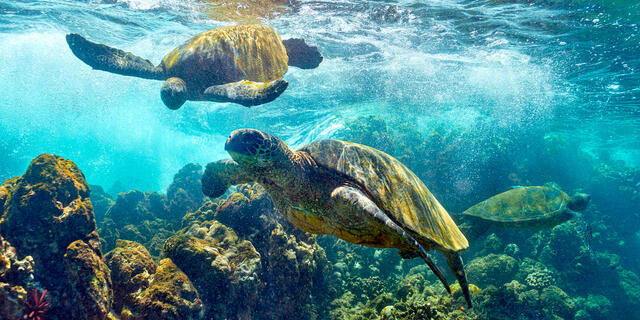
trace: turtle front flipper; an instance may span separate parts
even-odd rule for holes
[[[392,220],[370,199],[362,192],[352,187],[338,187],[332,191],[331,198],[336,206],[340,206],[362,211],[372,217],[379,222],[385,225],[394,232],[398,234],[403,238],[414,248],[417,253],[427,264],[444,286],[448,293],[452,292],[444,276],[425,249],[418,241]]]
[[[255,82],[244,80],[220,85],[212,86],[206,89],[203,94],[202,100],[218,102],[228,102],[237,103],[247,107],[258,105],[270,102],[276,99],[288,87],[288,82],[282,79],[278,79],[270,82]]]
[[[207,196],[214,198],[216,198],[224,194],[230,186],[254,181],[254,178],[250,175],[232,159],[227,159],[209,163],[206,168],[202,178],[202,192]]]
[[[319,52],[317,46],[310,46],[302,39],[293,38],[282,41],[288,56],[288,65],[297,67],[303,69],[312,69],[318,67],[323,60],[322,56]]]
[[[472,304],[470,295],[469,288],[465,273],[464,268],[463,262],[460,256],[457,252],[445,252],[445,256],[449,267],[455,275],[461,288],[466,301],[469,308],[472,308]]]
[[[162,68],[154,66],[150,61],[125,51],[89,41],[77,34],[66,34],[66,40],[73,54],[92,68],[118,74],[156,80],[160,80],[164,79],[164,73]]]

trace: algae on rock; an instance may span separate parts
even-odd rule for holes
[[[3,189],[4,204],[0,221],[0,234],[14,246],[18,255],[33,257],[33,280],[49,292],[47,298],[52,307],[47,313],[47,317],[53,319],[67,319],[70,313],[79,314],[88,319],[105,319],[111,307],[111,292],[109,286],[109,270],[102,262],[102,251],[96,228],[92,205],[89,196],[90,191],[83,174],[73,162],[51,154],[43,154],[33,160],[23,176],[7,180]]]

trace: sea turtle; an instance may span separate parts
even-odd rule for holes
[[[240,129],[232,132],[225,144],[225,149],[233,159],[222,160],[208,164],[202,179],[203,194],[212,197],[219,197],[232,185],[256,181],[265,188],[279,210],[293,225],[306,232],[317,234],[331,234],[351,243],[380,248],[397,248],[404,259],[421,257],[450,292],[446,280],[427,252],[434,249],[442,251],[462,288],[467,304],[472,307],[462,260],[457,252],[468,248],[468,242],[444,208],[416,175],[396,159],[378,150],[359,144],[336,140],[319,140],[293,151],[280,139],[270,134],[254,129]]]
[[[589,241],[589,228],[582,218],[579,212],[585,210],[591,198],[587,193],[577,193],[571,197],[560,189],[557,185],[550,183],[543,186],[519,186],[489,198],[471,207],[462,213],[460,227],[468,238],[474,240],[491,226],[497,226],[503,228],[528,229],[535,229],[550,228],[569,220],[574,217],[586,247],[590,250]]]
[[[253,24],[244,24],[218,28],[200,33],[167,54],[159,65],[155,66],[149,61],[127,52],[104,45],[91,42],[77,34],[67,34],[66,40],[74,55],[93,68],[123,75],[158,80],[165,80],[161,90],[161,97],[166,106],[172,109],[179,109],[186,100],[193,100],[237,103],[248,107],[274,101],[287,87],[289,83],[282,79],[289,65],[309,69],[317,67],[323,59],[316,47],[310,47],[301,39],[290,39],[281,41],[280,37],[272,27]]]

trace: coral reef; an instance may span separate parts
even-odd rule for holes
[[[105,256],[105,260],[112,271],[112,276],[114,291],[114,311],[123,318],[134,319],[199,319],[202,308],[202,304],[197,291],[187,276],[169,259],[162,259],[158,267],[148,252],[141,244],[124,240],[119,240],[116,248]]]
[[[507,255],[501,254],[490,254],[488,255],[477,258],[468,263],[465,268],[467,273],[469,282],[484,287],[492,284],[495,285],[500,285],[508,282],[512,280],[518,270],[518,265],[517,260]]]
[[[106,252],[115,248],[117,239],[135,241],[144,245],[154,257],[159,257],[162,252],[164,241],[174,234],[180,227],[181,220],[189,213],[199,208],[206,199],[201,191],[201,185],[202,167],[196,164],[187,164],[175,175],[172,184],[168,187],[167,195],[154,192],[143,192],[136,190],[120,193],[115,202],[107,211],[104,219],[100,225],[100,235]]]
[[[201,206],[204,201],[205,197],[202,192],[201,180],[203,172],[201,165],[190,163],[181,168],[179,171],[174,177],[172,184],[168,187],[167,192],[169,219],[182,219],[185,214],[195,211]]]
[[[300,319],[314,319],[321,314],[325,303],[321,300],[331,293],[331,289],[326,281],[331,271],[324,252],[315,242],[298,240],[296,236],[288,233],[279,225],[271,231],[268,250],[264,258],[265,271],[261,275],[261,279],[267,286],[261,291],[261,295],[267,298],[271,302],[264,305],[264,310],[268,318],[286,318],[295,315]],[[281,293],[286,293],[285,297]]]
[[[130,310],[135,309],[138,302],[138,293],[146,290],[149,286],[151,276],[156,272],[157,267],[151,256],[144,246],[131,241],[122,240],[118,240],[116,248],[105,255],[105,260],[111,271],[111,278],[113,283],[114,299],[113,309],[119,314],[124,309]]]
[[[54,155],[43,154],[33,160],[24,175],[10,180],[3,184],[4,202],[0,224],[0,234],[13,245],[18,255],[33,257],[33,284],[49,291],[47,298],[52,307],[47,313],[47,318],[58,319],[66,319],[71,314],[79,314],[88,319],[104,319],[110,307],[111,295],[108,270],[102,261],[102,253],[91,202],[89,198],[89,188],[82,173],[73,162]]]
[[[394,293],[382,293],[375,296],[365,302],[357,301],[353,293],[347,291],[339,298],[332,302],[333,308],[329,315],[329,319],[351,320],[378,319],[416,320],[421,319],[433,320],[466,319],[483,319],[472,310],[465,310],[459,306],[464,305],[464,299],[460,293],[450,296],[443,292],[438,281],[432,282],[426,281],[421,274],[414,274],[406,278],[399,283]]]
[[[33,275],[33,257],[27,256],[21,260],[18,259],[15,248],[0,235],[0,302],[0,318],[5,319],[20,319],[25,312],[25,308],[27,300],[27,292],[26,288],[31,284],[31,279]]]
[[[595,198],[583,216],[593,227],[594,260],[584,245],[580,232],[572,222],[541,230],[495,230],[476,239],[464,254],[474,309],[467,310],[458,284],[452,282],[450,296],[420,259],[402,260],[394,250],[355,246],[331,236],[311,236],[291,226],[274,208],[271,199],[259,185],[238,185],[226,197],[208,201],[201,193],[201,166],[190,164],[180,170],[165,194],[134,191],[121,193],[115,201],[98,186],[88,186],[81,172],[72,162],[52,155],[36,157],[24,175],[4,181],[0,191],[0,319],[22,319],[34,291],[41,295],[47,289],[46,301],[51,307],[44,312],[47,319],[81,318],[86,319],[308,319],[397,319],[594,319],[640,318],[639,231],[636,223],[640,213],[629,211],[640,204],[639,173],[612,160],[605,163],[593,161],[572,138],[557,134],[540,134],[531,150],[520,147],[509,137],[478,138],[474,129],[433,128],[428,135],[389,119],[366,118],[348,124],[343,138],[375,146],[401,159],[424,180],[448,209],[456,212],[511,185],[554,180],[569,189],[583,187]],[[563,159],[580,159],[575,169],[591,176],[590,180],[577,180],[578,175],[557,165]],[[477,159],[464,159],[470,151],[477,152]],[[446,266],[439,255],[434,256],[440,268]],[[93,215],[100,220],[99,240]],[[102,258],[103,249],[111,251]]]
[[[549,286],[540,290],[536,289],[532,289],[514,280],[499,287],[491,286],[487,287],[476,298],[477,304],[476,311],[491,317],[491,319],[571,319],[575,311],[575,305],[572,300],[566,293],[556,286]]]
[[[90,191],[91,189],[90,198],[93,206],[95,219],[97,224],[101,224],[106,215],[106,214],[109,209],[115,202],[111,196],[103,190],[102,186],[94,185],[90,185]]]
[[[222,319],[238,316],[245,318],[251,318],[251,306],[255,304],[258,291],[259,279],[257,274],[261,269],[260,256],[249,241],[239,239],[233,230],[216,221],[212,221],[208,227],[192,225],[190,234],[182,234],[171,238],[166,242],[164,251],[165,255],[175,261],[194,283],[207,307],[207,318]]]
[[[137,190],[133,190],[125,193],[120,193],[114,205],[106,212],[106,217],[115,223],[116,227],[121,228],[127,225],[137,224],[143,221],[158,218],[168,218],[168,211],[166,207],[166,200],[164,196],[155,192],[142,192]]]
[[[71,295],[74,297],[82,297],[82,299],[77,299],[70,309],[72,318],[95,319],[105,319],[111,309],[113,294],[109,268],[105,264],[100,256],[96,255],[92,248],[86,243],[80,240],[76,240],[69,245],[64,256],[64,262],[66,275],[70,288]]]
[[[148,288],[139,295],[139,304],[135,310],[139,310],[140,318],[147,319],[171,320],[174,319],[199,319],[202,306],[198,293],[188,277],[173,263],[171,259],[162,259],[155,273],[151,276],[151,280]]]
[[[154,256],[159,256],[162,247],[162,243],[176,228],[171,222],[165,219],[168,215],[168,211],[166,207],[166,200],[164,196],[155,192],[142,192],[133,190],[128,192],[119,194],[117,199],[113,206],[108,210],[99,231],[105,251],[109,251],[115,248],[116,240],[121,239],[135,241],[143,244],[148,247]],[[155,247],[153,242],[160,242],[159,247],[156,243]]]
[[[182,248],[183,253],[193,254],[199,246],[215,247],[222,256],[247,250],[238,250],[245,242],[257,251],[256,260],[250,263],[257,263],[254,277],[256,282],[234,283],[227,280],[239,278],[233,274],[222,273],[222,285],[226,281],[231,288],[235,288],[227,299],[233,299],[233,294],[242,294],[241,299],[257,300],[250,310],[254,319],[294,318],[299,319],[316,319],[324,313],[330,299],[334,292],[330,285],[332,272],[324,251],[316,242],[315,238],[293,227],[276,212],[269,197],[259,185],[239,185],[236,191],[216,203],[209,201],[195,212],[186,215],[182,222],[184,234],[167,241],[166,254],[170,257],[175,257],[175,248]],[[229,308],[224,312],[218,313],[232,315],[245,314],[249,311]],[[204,302],[220,300],[214,295],[202,293]],[[209,263],[197,262],[198,268],[213,268]],[[184,266],[186,274],[201,274],[205,271],[189,270]],[[229,261],[235,265],[235,273],[239,272],[237,262],[233,256]],[[202,259],[215,259],[215,253],[201,253],[210,257]],[[231,241],[220,241],[221,236],[224,239],[239,239]],[[202,282],[192,278],[197,287]],[[226,310],[215,306],[210,307],[214,310]],[[193,252],[183,249],[191,246]],[[215,292],[224,292],[224,287]],[[173,261],[184,261],[176,257]]]

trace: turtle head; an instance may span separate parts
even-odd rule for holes
[[[240,129],[232,132],[225,144],[225,149],[237,163],[254,176],[259,177],[272,177],[279,174],[288,172],[292,167],[293,151],[280,139],[268,133],[253,129]]]
[[[576,193],[571,199],[568,205],[569,209],[573,211],[579,212],[585,210],[589,203],[591,199],[591,195],[584,193]]]
[[[171,77],[166,80],[163,85],[161,89],[161,98],[165,105],[169,108],[173,110],[179,109],[184,103],[187,99],[187,90],[186,83],[182,79],[175,77]]]

